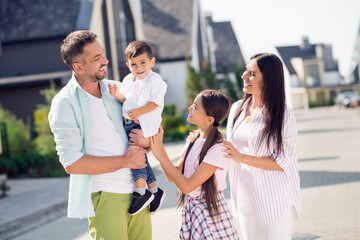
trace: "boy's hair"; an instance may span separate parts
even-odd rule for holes
[[[216,123],[210,131],[201,150],[199,158],[199,166],[203,160],[209,149],[217,143],[222,142],[223,138],[223,134],[219,130],[219,126],[225,119],[228,115],[230,108],[230,103],[228,97],[224,94],[219,91],[211,90],[204,90],[199,94],[202,100],[202,104],[207,116],[213,117]],[[202,193],[205,197],[207,208],[209,211],[211,217],[218,216],[219,210],[217,203],[219,198],[215,180],[215,174],[214,174],[202,184]],[[195,142],[199,137],[200,133],[198,133],[191,141],[189,145],[185,154],[184,161],[182,167],[182,173],[184,173],[184,168],[187,157],[192,147]],[[179,206],[183,205],[185,201],[185,194],[182,193],[179,199]]]
[[[83,53],[83,49],[87,44],[92,43],[96,41],[97,35],[94,33],[87,30],[79,30],[81,31],[76,31],[69,33],[65,39],[64,39],[62,44],[60,48],[62,58],[64,62],[70,69],[74,70],[72,64],[77,60],[78,62],[78,59],[76,59],[79,55]]]
[[[144,53],[146,53],[151,60],[153,58],[152,49],[150,45],[147,42],[143,41],[132,41],[134,42],[130,42],[125,51],[125,53],[127,60],[132,59],[130,58],[136,57]]]

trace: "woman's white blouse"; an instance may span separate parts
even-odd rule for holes
[[[257,113],[252,119],[248,136],[248,154],[261,157],[273,157],[277,163],[284,171],[265,170],[232,161],[229,170],[229,177],[231,188],[232,201],[235,212],[242,211],[238,203],[243,203],[240,191],[237,191],[237,184],[243,180],[249,181],[250,187],[250,202],[253,208],[256,219],[261,226],[267,226],[273,223],[282,216],[293,206],[296,212],[295,216],[297,219],[299,211],[300,185],[299,175],[296,152],[296,145],[295,140],[297,133],[295,117],[291,109],[287,105],[284,116],[284,123],[282,135],[283,141],[283,153],[277,153],[274,142],[270,140],[270,147],[268,150],[266,141],[261,141],[261,132],[265,123],[264,109]],[[240,106],[242,99],[232,105],[228,120],[226,138],[238,149],[238,143],[233,136],[237,134],[238,128],[245,116],[245,110],[249,100],[243,105],[243,110],[233,128],[232,124],[237,108]],[[244,167],[251,176],[242,176]]]

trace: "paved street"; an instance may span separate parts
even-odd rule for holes
[[[342,240],[353,240],[360,239],[360,114],[359,109],[344,109],[340,110],[334,107],[313,109],[308,112],[296,112],[298,127],[297,148],[299,163],[301,183],[301,215],[299,221],[295,225],[293,240],[331,239]],[[8,197],[0,200],[0,239],[13,239],[17,240],[40,239],[62,240],[66,239],[86,240],[90,239],[87,232],[87,220],[70,219],[66,218],[66,206],[68,182],[68,177],[58,179],[42,179],[10,180],[11,190]],[[150,154],[150,163],[155,169],[158,180],[158,185],[167,191],[167,197],[161,210],[152,216],[153,230],[153,239],[158,240],[178,239],[178,233],[181,221],[181,211],[176,209],[176,186],[166,182],[157,162]],[[175,161],[183,143],[172,143],[165,146],[171,158]],[[229,200],[229,191],[225,191],[225,195]]]

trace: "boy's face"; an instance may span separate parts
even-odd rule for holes
[[[149,73],[151,69],[154,65],[155,63],[155,59],[154,57],[150,59],[147,53],[143,53],[135,57],[128,59],[126,64],[131,72],[135,77],[137,80],[141,80],[146,77]]]

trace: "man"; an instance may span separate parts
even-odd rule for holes
[[[89,217],[89,229],[91,236],[97,239],[151,239],[151,220],[149,209],[145,209],[135,216],[129,216],[128,211],[131,201],[131,195],[134,189],[134,182],[129,168],[142,168],[146,167],[145,158],[145,151],[142,147],[132,146],[128,147],[128,140],[122,124],[122,111],[121,106],[116,99],[109,95],[108,84],[121,84],[115,81],[103,80],[106,76],[106,67],[108,61],[104,54],[104,50],[96,39],[96,34],[89,31],[76,31],[71,33],[65,38],[61,47],[61,54],[64,61],[73,72],[72,79],[53,99],[49,116],[50,127],[54,135],[59,159],[70,177],[68,217],[79,218]]]

